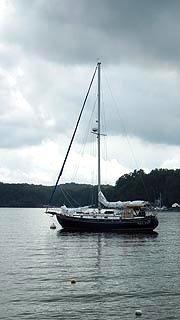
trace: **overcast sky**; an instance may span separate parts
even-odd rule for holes
[[[90,0],[0,0],[0,182],[23,182],[48,185],[54,183],[63,161],[64,156],[98,58],[102,63],[102,98],[107,138],[102,144],[102,183],[113,183],[123,174],[139,168],[149,171],[155,168],[180,168],[180,162],[180,1],[154,0]],[[87,112],[84,116],[64,172],[61,182],[75,182],[96,183],[95,167],[96,163],[94,145],[87,133],[94,104],[96,100],[96,89],[94,86],[87,107]]]

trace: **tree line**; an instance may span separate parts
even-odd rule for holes
[[[112,201],[141,200],[146,200],[158,205],[161,198],[161,205],[169,207],[175,202],[180,203],[180,169],[173,170],[163,169],[157,169],[153,170],[149,173],[145,173],[142,169],[138,170],[134,170],[132,173],[122,175],[116,182],[115,186],[106,185],[102,186],[102,190],[108,200]],[[0,182],[0,207],[42,207],[48,204],[52,192],[53,186],[48,186],[29,184],[9,184]],[[69,207],[75,207],[89,205],[97,205],[97,187],[89,184],[66,183],[58,186],[52,201],[51,205],[58,206],[65,205]]]

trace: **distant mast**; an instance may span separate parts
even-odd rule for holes
[[[100,155],[101,157],[100,150],[100,139],[101,131],[100,116],[101,99],[100,93],[101,89],[101,62],[98,62],[97,67],[98,65],[98,132],[97,136],[98,140],[98,208],[100,211],[101,205],[99,199],[99,194],[101,190],[101,170]]]

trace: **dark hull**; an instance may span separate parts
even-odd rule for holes
[[[158,220],[156,216],[151,216],[142,218],[130,219],[111,220],[91,219],[72,217],[59,214],[56,215],[56,216],[59,223],[63,228],[67,230],[82,231],[109,231],[132,232],[150,232],[154,230],[158,225]]]

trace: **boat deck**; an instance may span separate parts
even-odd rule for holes
[[[86,209],[85,211],[77,209],[77,211],[74,209],[64,209],[66,210],[59,208],[48,208],[46,211],[47,214],[57,215],[62,215],[75,218],[93,219],[102,220],[113,220],[132,219],[141,219],[143,220],[145,216],[147,216],[146,217],[150,216],[155,215],[155,213],[151,211],[146,212],[146,215],[140,216],[141,215],[135,215],[134,213],[126,211],[118,210],[110,210],[102,209],[100,213],[97,209]]]

